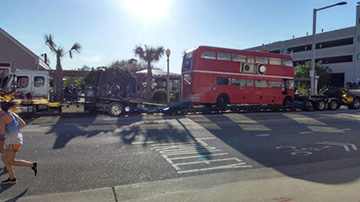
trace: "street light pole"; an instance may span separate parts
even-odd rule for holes
[[[312,49],[311,66],[310,76],[311,80],[310,85],[311,90],[310,94],[311,96],[315,95],[315,57],[315,48],[316,41],[315,37],[316,33],[316,12],[325,9],[330,8],[336,6],[342,5],[346,5],[348,3],[346,2],[341,2],[328,6],[313,10],[313,25],[312,42]]]
[[[167,103],[170,103],[169,95],[170,93],[169,78],[169,57],[171,52],[168,48],[166,51],[167,59],[167,83],[166,81],[167,85],[166,83],[167,89]]]

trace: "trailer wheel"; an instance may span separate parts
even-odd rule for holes
[[[217,99],[217,107],[221,108],[222,109],[226,108],[229,103],[230,99],[229,101],[229,98],[227,94],[220,94]]]
[[[350,104],[348,106],[349,109],[358,109],[360,106],[360,102],[358,97],[354,97],[356,98],[353,98],[353,102]]]
[[[339,104],[338,103],[336,100],[332,100],[331,102],[330,100],[329,107],[330,110],[334,110],[338,109]]]
[[[112,103],[108,106],[108,110],[107,111],[110,116],[115,117],[119,116],[121,115],[123,111],[123,106],[119,103],[114,103],[116,102]]]
[[[321,100],[319,101],[317,101],[316,104],[316,109],[320,111],[324,110],[326,108],[326,104],[325,101]]]
[[[314,109],[313,103],[310,101],[308,100],[304,102],[303,106],[303,110],[309,111],[313,111]]]

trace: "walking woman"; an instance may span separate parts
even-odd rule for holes
[[[0,120],[0,135],[1,139],[5,138],[5,150],[2,157],[2,160],[5,165],[7,170],[9,174],[9,178],[6,180],[1,182],[1,184],[13,184],[17,182],[14,173],[13,166],[19,166],[30,167],[34,171],[35,177],[37,173],[37,163],[32,163],[27,161],[21,160],[15,160],[16,153],[20,148],[23,143],[23,138],[20,129],[25,128],[26,124],[19,116],[12,111],[15,107],[15,102],[2,101],[0,105],[1,109]]]

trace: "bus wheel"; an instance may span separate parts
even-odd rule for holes
[[[229,101],[229,98],[227,94],[220,94],[217,99],[217,107],[221,108],[222,109],[226,108],[229,103],[230,99]]]
[[[286,97],[283,102],[284,107],[285,106],[287,106],[291,105],[292,101],[292,98],[290,97]]]
[[[329,109],[332,110],[336,110],[337,109],[339,104],[338,103],[336,100],[332,100],[329,104]]]
[[[113,102],[115,103],[111,103],[109,106],[107,111],[110,116],[115,117],[120,116],[123,111],[123,106],[119,103]]]
[[[325,101],[321,100],[319,101],[317,101],[316,104],[316,109],[320,111],[324,110],[326,108],[326,104]]]

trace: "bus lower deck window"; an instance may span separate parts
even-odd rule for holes
[[[249,87],[253,87],[254,85],[254,80],[247,80],[247,86]]]
[[[263,80],[256,80],[256,84],[255,82],[256,87],[261,87],[265,88],[269,86],[267,86],[267,81]]]
[[[242,79],[232,79],[232,85],[235,86],[245,86],[246,82],[246,80]]]
[[[217,85],[230,85],[230,78],[218,77],[217,80]]]

